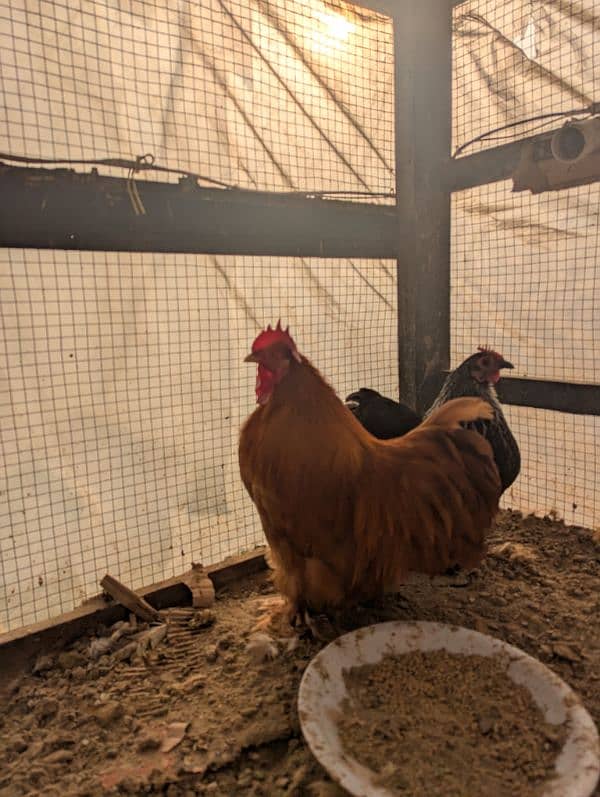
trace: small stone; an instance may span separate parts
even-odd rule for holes
[[[95,716],[98,723],[103,727],[107,727],[117,720],[123,717],[124,712],[121,704],[115,701],[110,701],[96,709]]]
[[[86,657],[77,651],[63,651],[58,658],[58,665],[64,670],[68,670],[86,665],[87,661]]]
[[[234,641],[232,637],[228,636],[224,636],[219,640],[218,645],[218,650],[228,650],[231,646]]]
[[[44,742],[39,740],[32,742],[28,747],[27,751],[26,756],[29,761],[35,761],[41,757],[44,746]]]
[[[480,730],[483,735],[486,735],[490,733],[493,727],[493,720],[489,717],[481,717],[478,721],[478,725]]]
[[[560,740],[561,736],[560,729],[557,728],[556,730],[552,728],[546,727],[543,732],[546,739],[551,745],[555,744]]]
[[[39,720],[43,720],[50,719],[56,715],[59,709],[59,705],[58,701],[52,698],[43,698],[37,705],[36,713]]]
[[[186,733],[190,723],[187,721],[176,721],[169,724],[166,730],[166,736],[162,739],[161,746],[161,752],[168,753],[176,747],[183,739]]]
[[[15,736],[8,748],[11,752],[19,753],[23,752],[28,748],[28,744],[22,736]]]
[[[313,797],[342,797],[346,794],[338,785],[332,782],[328,782],[321,780],[317,781],[314,781],[308,785],[308,793]]]
[[[474,622],[475,630],[481,633],[482,633],[486,634],[488,631],[488,627],[485,621],[480,618],[476,618]]]
[[[49,655],[39,655],[34,665],[33,670],[34,674],[45,672],[53,668],[54,664],[54,658]]]
[[[207,793],[213,793],[213,794],[218,791],[218,784],[214,781],[207,784],[206,785],[204,791]]]
[[[206,655],[206,661],[213,664],[217,660],[219,653],[218,649],[216,645],[213,645],[207,648]]]
[[[81,681],[85,680],[87,676],[87,672],[85,668],[81,666],[76,666],[78,667],[73,668],[71,672],[71,677],[76,681]]]
[[[209,609],[205,609],[196,612],[194,616],[189,621],[187,625],[190,631],[194,631],[203,629],[212,626],[216,620],[216,616],[215,612]]]
[[[559,658],[575,663],[581,661],[581,657],[572,647],[565,643],[557,642],[558,643],[553,643],[552,648],[553,653]]]
[[[188,692],[203,688],[204,688],[205,684],[205,676],[201,674],[196,674],[189,677],[181,683],[180,688],[184,691]]]
[[[237,779],[237,785],[241,788],[245,788],[249,787],[252,781],[252,772],[246,770],[239,775]]]
[[[159,748],[161,744],[161,740],[155,737],[147,735],[138,740],[137,749],[141,753],[155,750]]]
[[[246,718],[250,718],[256,714],[258,710],[258,706],[249,706],[243,709],[242,709],[240,713],[242,717]]]
[[[114,660],[118,662],[130,660],[138,650],[138,643],[134,641],[127,644],[114,653],[113,656]]]
[[[288,740],[287,747],[288,753],[290,753],[294,751],[298,748],[300,743],[298,738],[293,737]]]
[[[64,749],[59,749],[45,756],[44,761],[45,763],[52,764],[68,763],[72,760],[74,756],[73,751]]]

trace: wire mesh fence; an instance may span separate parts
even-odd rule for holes
[[[98,590],[98,579],[108,571],[137,588],[181,573],[194,561],[213,563],[262,543],[262,531],[239,478],[237,441],[240,425],[254,407],[255,370],[242,362],[259,328],[280,316],[290,324],[300,350],[310,356],[343,397],[364,382],[394,396],[398,391],[394,263],[380,261],[296,260],[20,250],[2,251],[3,391],[2,454],[5,471],[1,500],[0,622],[8,628],[67,611]]]
[[[0,253],[3,387],[2,450],[4,472],[0,498],[0,625],[14,627],[66,611],[97,590],[99,578],[109,570],[135,588],[182,572],[192,561],[215,562],[262,542],[256,514],[239,481],[236,450],[239,425],[254,406],[254,372],[241,361],[259,327],[280,317],[290,325],[299,347],[325,373],[341,396],[364,385],[395,397],[398,388],[396,272],[392,261],[11,250]],[[201,182],[272,191],[343,192],[359,200],[394,202],[394,100],[392,23],[387,17],[335,0],[211,0],[201,4],[186,2],[68,3],[3,0],[0,4],[0,150],[11,155],[66,161],[151,155],[163,166],[201,176]],[[515,362],[517,376],[599,383],[597,185],[535,197],[512,194],[506,183],[455,194],[452,225],[452,365],[456,365],[480,343],[489,343]],[[468,1],[454,9],[454,148],[508,123],[587,106],[596,96],[598,27],[592,4]],[[522,475],[506,496],[507,505],[591,525],[599,523],[597,419],[510,406],[506,411],[523,453]],[[538,131],[545,118],[501,130],[466,148],[465,154]],[[123,176],[122,170],[104,166],[101,173]]]
[[[596,218],[599,189],[597,185],[534,196],[511,192],[511,183],[498,183],[457,194],[453,196],[451,318],[451,350],[453,367],[464,359],[466,343],[492,345],[516,366],[511,375],[544,380],[600,384],[598,308],[600,304],[600,277],[597,266],[599,246]],[[520,407],[508,407],[507,415],[524,456],[521,476],[504,497],[504,504],[525,511],[545,512],[552,511],[569,522],[595,526],[600,516],[600,501],[596,486],[600,478],[600,458],[597,451],[598,418],[550,412]]]
[[[490,343],[516,365],[514,375],[536,379],[600,384],[600,326],[597,309],[600,305],[599,243],[597,219],[599,184],[537,195],[511,192],[511,182],[483,186],[453,195],[452,215],[451,355],[454,366],[478,343]],[[455,7],[453,23],[453,148],[466,155],[562,125],[559,114],[587,107],[600,97],[600,71],[597,60],[600,16],[593,3],[543,3],[532,0],[471,0]],[[521,476],[505,497],[505,504],[526,511],[555,512],[569,522],[597,525],[600,519],[600,500],[596,488],[600,475],[600,458],[597,453],[598,419],[511,406],[506,412],[524,454]]]
[[[97,590],[98,577],[108,569],[136,587],[179,573],[193,559],[211,563],[263,540],[238,478],[236,448],[239,425],[253,406],[253,375],[240,361],[259,327],[281,316],[291,324],[299,342],[343,393],[363,381],[397,393],[395,270],[393,263],[197,257],[9,250],[2,253],[5,392],[3,451],[5,466],[1,536],[0,623],[12,627],[67,610]],[[208,3],[28,3],[14,0],[0,4],[1,129],[5,154],[70,161],[152,154],[159,165],[200,175],[207,181],[258,189],[326,191],[390,195],[394,187],[392,29],[390,19],[340,3],[213,0]],[[103,175],[123,172],[102,166]],[[371,353],[381,351],[375,369]]]
[[[539,132],[562,123],[561,115],[572,116],[574,111],[584,113],[598,97],[600,81],[597,55],[599,51],[598,29],[600,18],[596,4],[592,1],[574,3],[563,0],[544,2],[536,0],[468,0],[456,6],[453,16],[453,77],[455,108],[453,120],[453,149],[459,149],[472,142],[460,153],[466,155]]]
[[[391,20],[340,2],[276,0],[211,0],[203,3],[181,2],[51,2],[27,3],[22,0],[4,0],[0,6],[0,58],[3,101],[0,117],[4,149],[11,154],[71,160],[115,156],[132,158],[150,152],[161,165],[189,171],[226,184],[255,189],[360,191],[390,194],[394,187],[393,156],[393,49]]]

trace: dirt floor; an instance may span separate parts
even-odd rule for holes
[[[321,645],[304,640],[293,650],[283,650],[275,660],[257,664],[246,650],[248,634],[257,617],[259,599],[272,591],[267,576],[260,576],[219,594],[212,610],[169,609],[167,629],[136,637],[145,627],[126,624],[104,630],[103,637],[81,639],[67,650],[38,658],[34,673],[24,674],[12,684],[12,694],[0,718],[0,797],[133,794],[165,794],[169,797],[258,795],[313,795],[329,797],[345,794],[328,779],[302,741],[295,704],[301,674]],[[488,556],[476,578],[462,588],[419,579],[379,610],[366,609],[355,616],[355,626],[390,619],[423,619],[453,623],[489,633],[518,646],[545,662],[579,693],[596,722],[600,722],[600,535],[596,532],[508,512],[502,514],[490,540]]]

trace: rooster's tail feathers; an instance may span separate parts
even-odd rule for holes
[[[450,400],[432,412],[422,424],[422,426],[431,425],[442,426],[446,428],[458,428],[460,423],[466,423],[481,420],[492,420],[494,416],[494,411],[491,405],[482,399],[471,397],[464,397]]]

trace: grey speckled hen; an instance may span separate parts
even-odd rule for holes
[[[488,402],[494,409],[494,418],[490,421],[484,421],[466,425],[476,429],[490,442],[501,480],[503,492],[511,486],[519,474],[521,461],[519,448],[506,420],[494,387],[500,378],[500,370],[506,368],[512,369],[513,365],[507,361],[499,354],[489,349],[481,348],[447,376],[438,396],[425,415],[430,415],[433,410],[452,399],[463,397],[479,397]],[[366,429],[373,435],[381,439],[387,439],[407,433],[413,427],[403,428],[407,423],[407,413],[414,415],[410,409],[368,389],[362,389],[346,397],[347,405]]]
[[[500,475],[503,492],[511,486],[520,472],[521,457],[518,445],[508,425],[496,393],[495,384],[500,380],[500,370],[504,368],[512,369],[513,365],[491,349],[480,348],[477,353],[473,354],[448,375],[436,399],[425,415],[425,418],[435,409],[451,399],[470,396],[479,397],[488,402],[494,409],[494,420],[466,425],[476,429],[490,442],[494,453],[494,458]]]

